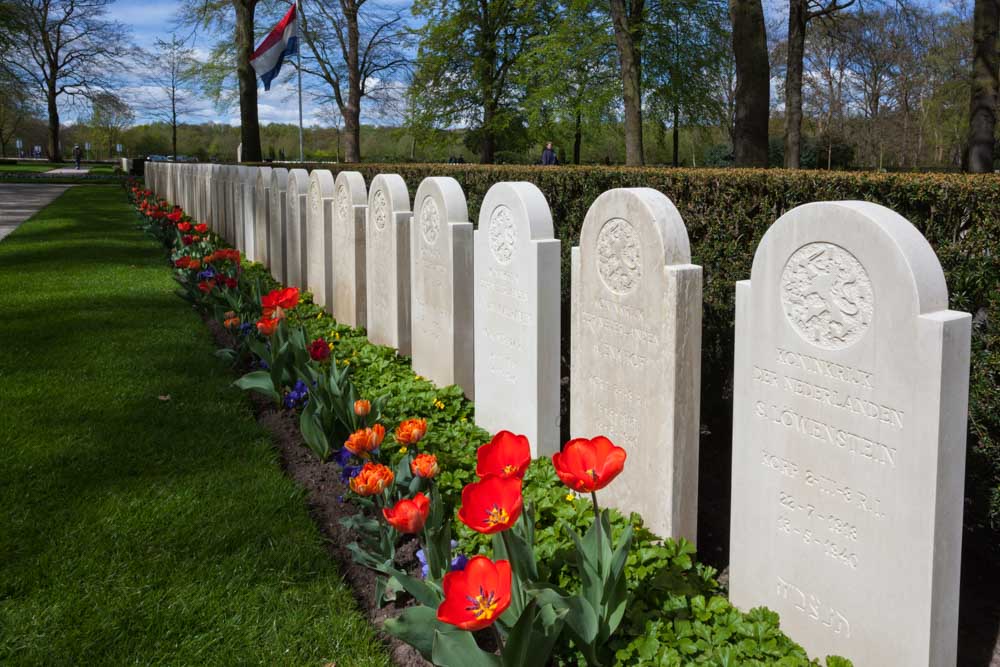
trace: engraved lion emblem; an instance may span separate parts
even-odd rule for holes
[[[827,349],[843,349],[855,343],[869,327],[873,312],[873,292],[870,278],[862,265],[850,252],[832,243],[818,242],[805,245],[792,254],[784,267],[781,279],[781,298],[786,318],[801,336],[814,345]]]

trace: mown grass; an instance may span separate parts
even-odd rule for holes
[[[182,665],[288,664],[389,665],[388,657],[338,574],[308,513],[301,492],[281,473],[266,433],[256,424],[242,393],[230,387],[231,372],[212,357],[213,345],[199,317],[174,295],[162,251],[137,231],[120,187],[80,186],[69,191],[0,244],[0,576],[0,664],[159,664]]]
[[[11,173],[42,173],[50,171],[54,169],[65,169],[74,168],[75,164],[73,162],[63,163],[46,163],[0,164],[0,173],[4,172]],[[102,164],[85,164],[81,166],[85,169],[89,169],[89,173],[104,173],[109,174],[113,173],[114,169],[112,165]]]

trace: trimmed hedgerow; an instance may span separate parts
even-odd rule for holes
[[[468,199],[470,219],[476,221],[482,200],[490,186],[499,181],[531,181],[543,191],[552,211],[556,236],[562,240],[562,269],[563,375],[568,377],[569,285],[569,250],[577,243],[586,211],[599,194],[616,187],[652,187],[672,198],[688,228],[694,262],[704,267],[704,291],[702,382],[702,417],[707,434],[702,443],[703,452],[716,462],[729,459],[734,331],[735,281],[749,278],[754,251],[763,234],[776,219],[790,209],[807,202],[854,199],[884,204],[910,220],[930,242],[944,267],[952,309],[973,313],[973,326],[965,520],[968,530],[1000,530],[1000,179],[993,175],[905,174],[769,170],[497,166],[429,164],[332,165],[333,170],[358,170],[368,182],[379,173],[399,173],[406,181],[412,196],[423,177],[447,175],[459,181]],[[728,484],[719,484],[718,491],[728,493]],[[332,168],[319,163],[308,168]]]

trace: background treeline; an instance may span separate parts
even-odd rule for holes
[[[536,163],[545,142],[552,141],[562,163],[669,164],[689,167],[747,165],[836,169],[955,170],[967,166],[972,130],[994,137],[996,98],[998,0],[787,0],[774,15],[764,12],[759,0],[418,0],[408,7],[380,0],[304,1],[303,69],[307,95],[325,125],[306,130],[306,159],[349,161],[447,161],[451,156],[485,163]],[[106,37],[127,32],[107,14],[111,0],[23,0],[9,4],[13,9],[0,18],[0,42],[23,43],[26,21],[47,17],[51,31],[78,37],[58,53],[12,47],[1,54],[0,151],[11,155],[15,136],[52,154],[89,140],[94,157],[122,142],[129,155],[170,154],[233,160],[240,142],[248,160],[299,156],[295,127],[258,123],[258,83],[243,63],[248,51],[288,8],[281,0],[194,1],[183,2],[174,28],[194,28],[215,40],[207,54],[182,37],[165,34],[150,53],[102,46]],[[207,100],[220,109],[240,109],[240,127],[201,123]],[[289,62],[274,86],[291,85],[297,72]],[[68,127],[58,114],[62,107],[76,110],[78,122]],[[62,61],[87,63],[69,71],[61,68]],[[286,93],[269,93],[292,107]]]

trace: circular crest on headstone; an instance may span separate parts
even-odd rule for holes
[[[437,205],[432,196],[426,196],[421,206],[420,223],[421,232],[425,241],[430,245],[434,245],[438,237],[440,229],[440,214]]]
[[[337,194],[337,202],[338,214],[340,222],[345,225],[349,222],[349,217],[350,198],[346,186],[342,184],[338,187]]]
[[[377,231],[381,232],[385,229],[387,221],[387,203],[385,193],[380,187],[374,193],[372,197],[373,203],[373,222]]]
[[[513,218],[513,214],[510,208],[501,204],[496,207],[491,214],[488,232],[491,252],[498,263],[505,265],[511,261],[517,241],[517,228]]]
[[[639,236],[632,224],[621,218],[612,218],[604,223],[597,235],[597,268],[602,281],[609,290],[620,295],[628,294],[635,289],[642,277],[642,260]]]
[[[314,179],[310,179],[310,181],[308,197],[311,204],[312,213],[316,216],[320,215],[322,206],[319,184],[318,180]]]
[[[840,246],[826,242],[814,242],[801,247],[792,254],[785,265],[781,278],[781,299],[786,317],[794,329],[806,340],[816,346],[831,350],[843,349],[855,343],[869,328],[873,312],[873,290],[868,273],[855,256]]]

